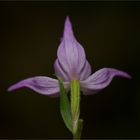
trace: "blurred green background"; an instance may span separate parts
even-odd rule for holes
[[[71,135],[65,127],[59,112],[59,98],[50,98],[46,96],[40,95],[28,89],[23,89],[9,93],[7,89],[10,85],[23,79],[33,76],[41,75],[53,77],[54,72],[53,65],[56,55],[57,50],[63,31],[64,20],[68,14],[72,22],[76,38],[83,46],[86,52],[87,58],[92,66],[93,72],[104,67],[111,67],[126,71],[134,78],[132,80],[128,80],[119,78],[115,78],[109,86],[98,94],[91,96],[82,96],[81,105],[81,116],[84,120],[84,126],[82,138],[140,138],[140,2],[0,2],[0,138],[71,138]]]

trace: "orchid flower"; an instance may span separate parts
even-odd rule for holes
[[[125,72],[112,68],[103,68],[91,74],[91,67],[86,57],[84,49],[82,46],[76,39],[73,32],[71,23],[69,17],[67,17],[65,21],[63,37],[57,51],[57,58],[55,61],[54,65],[55,75],[61,79],[63,83],[64,87],[66,91],[71,91],[71,110],[72,116],[78,116],[74,118],[73,119],[73,129],[74,127],[76,132],[77,128],[77,121],[79,117],[79,109],[80,91],[82,91],[84,95],[92,95],[99,92],[100,91],[105,88],[111,83],[112,79],[116,76],[127,78],[131,78],[131,76]],[[34,77],[28,78],[17,83],[13,85],[8,88],[8,91],[12,91],[20,88],[25,87],[29,88],[38,93],[52,97],[59,97],[60,95],[60,91],[59,80],[44,76],[36,76]]]

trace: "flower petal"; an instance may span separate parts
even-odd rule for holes
[[[58,49],[57,53],[58,59],[62,68],[68,75],[71,79],[74,77],[78,78],[80,74],[80,72],[82,69],[84,65],[86,60],[85,56],[85,52],[83,48],[77,41],[74,36],[72,28],[72,26],[68,17],[67,17],[65,22],[63,38],[61,43]]]
[[[57,76],[61,77],[63,81],[69,81],[70,80],[69,76],[67,72],[65,72],[60,63],[58,59],[57,58],[54,64],[54,67],[56,76]]]
[[[110,68],[104,68],[102,69],[101,69],[97,71],[86,79],[86,80],[80,82],[82,91],[85,92],[82,94],[89,95],[87,94],[92,94],[96,93],[101,90],[108,86],[111,82],[113,78],[113,77],[117,76],[127,78],[131,78],[131,76],[124,72],[116,69]]]
[[[91,74],[91,67],[88,61],[86,59],[85,64],[83,68],[80,73],[80,81],[87,79]]]
[[[8,91],[12,91],[23,87],[27,87],[41,94],[51,96],[55,96],[55,97],[59,96],[59,88],[58,81],[54,79],[48,77],[42,76],[35,76],[37,77],[32,77],[21,81],[15,84],[8,88]]]

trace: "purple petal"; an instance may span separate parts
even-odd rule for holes
[[[27,87],[41,94],[51,96],[55,96],[55,97],[59,96],[59,88],[58,81],[54,79],[48,77],[40,76],[36,76],[38,77],[34,77],[23,80],[15,84],[8,88],[8,91],[11,91],[16,90],[20,88]]]
[[[131,76],[124,72],[116,69],[110,68],[105,68],[101,69],[97,71],[86,79],[86,80],[80,82],[82,91],[84,92],[83,94],[87,95],[89,94],[93,94],[98,92],[108,86],[111,82],[113,78],[113,77],[117,76],[127,78],[131,78]]]
[[[70,81],[70,80],[69,76],[67,72],[65,72],[60,63],[58,59],[57,58],[54,64],[54,67],[56,76],[57,76],[61,77],[63,81]]]
[[[86,60],[85,55],[84,49],[83,48],[77,41],[74,36],[71,23],[68,17],[67,17],[65,22],[63,38],[61,43],[58,49],[57,56],[58,56],[58,60],[60,64],[63,71],[65,71],[66,74],[67,72],[67,77],[69,77],[71,79],[77,77],[75,78],[79,78],[80,77],[80,73],[84,66]],[[57,69],[59,69],[61,68],[57,68],[57,64],[55,70],[56,74],[57,73]],[[60,73],[60,70],[59,71]],[[67,81],[67,78],[66,79]]]
[[[79,77],[80,81],[87,79],[91,74],[91,67],[88,61],[86,59],[85,64],[83,68],[80,73],[80,79]]]

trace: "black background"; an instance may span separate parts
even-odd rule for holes
[[[140,2],[0,2],[0,138],[71,138],[71,135],[65,127],[59,112],[59,98],[51,98],[36,93],[28,89],[22,89],[11,93],[7,92],[7,88],[16,82],[29,77],[43,75],[54,77],[53,63],[56,58],[56,53],[63,31],[64,20],[68,14],[72,22],[76,38],[83,46],[86,52],[87,58],[92,66],[93,72],[104,67],[111,67],[126,71],[134,78],[130,80],[118,78],[115,78],[109,86],[98,94],[91,96],[82,96],[81,105],[81,116],[84,120],[84,126],[82,138],[140,138],[140,79],[140,39]]]

